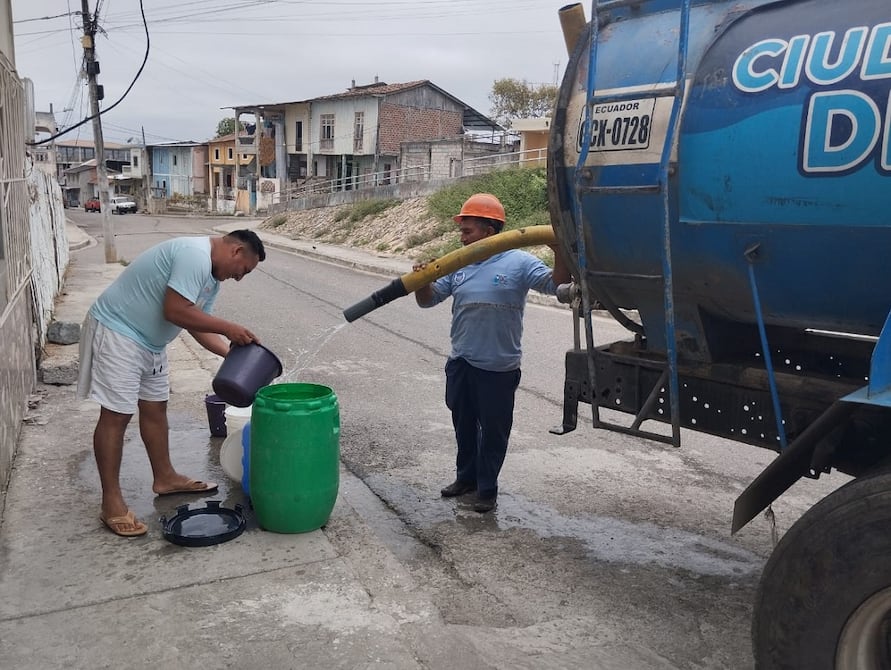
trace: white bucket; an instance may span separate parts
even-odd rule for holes
[[[220,454],[220,461],[222,468],[226,475],[241,484],[243,473],[242,454],[243,456],[242,431],[245,425],[250,421],[252,406],[245,407],[227,406],[224,412],[226,421],[227,435],[221,447]]]

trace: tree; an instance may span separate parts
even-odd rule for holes
[[[220,120],[217,126],[216,137],[220,137],[231,134],[236,133],[236,121],[234,117],[227,117]],[[240,122],[237,124],[239,131],[244,129],[244,125]]]
[[[526,81],[509,78],[494,80],[489,99],[492,104],[491,113],[492,117],[505,127],[510,128],[513,120],[519,118],[532,118],[548,116],[556,101],[559,87],[549,84],[533,84]]]

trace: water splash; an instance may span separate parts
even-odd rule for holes
[[[299,375],[319,353],[334,336],[349,324],[345,322],[329,327],[314,335],[302,346],[296,350],[288,347],[286,360],[290,363],[280,378],[280,383],[296,382]]]

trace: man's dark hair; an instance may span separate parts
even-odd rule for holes
[[[496,233],[501,233],[504,223],[496,219],[486,219],[489,225],[490,225],[495,229]]]
[[[231,237],[248,246],[258,257],[259,261],[264,261],[266,257],[265,249],[262,241],[256,233],[248,229],[240,229],[229,232],[225,237]]]

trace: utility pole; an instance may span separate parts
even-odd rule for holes
[[[140,160],[142,161],[141,170],[141,174],[142,194],[146,211],[151,211],[149,208],[150,197],[149,184],[149,171],[150,159],[145,137],[144,126],[141,126],[142,148],[140,155]]]
[[[85,68],[88,79],[90,104],[95,151],[96,169],[104,242],[105,259],[106,263],[118,262],[108,194],[108,179],[104,151],[104,143],[99,112],[99,101],[103,96],[102,87],[97,84],[97,76],[99,72],[99,64],[95,57],[96,17],[91,17],[87,0],[82,0],[82,10],[84,34],[82,41],[85,57]]]

